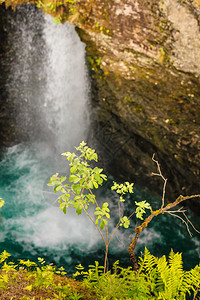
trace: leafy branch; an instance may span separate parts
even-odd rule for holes
[[[121,208],[121,203],[125,201],[124,197],[126,193],[133,193],[133,183],[126,182],[123,184],[118,184],[114,181],[111,190],[114,190],[119,195],[118,206],[118,221],[113,230],[110,232],[109,222],[111,218],[110,214],[109,203],[104,202],[101,207],[99,205],[95,195],[92,190],[97,189],[102,185],[103,181],[107,181],[107,176],[102,173],[103,169],[96,167],[91,167],[90,162],[93,161],[98,162],[98,157],[95,151],[87,146],[84,140],[79,146],[75,148],[79,154],[68,152],[62,154],[69,161],[70,169],[70,174],[68,180],[66,176],[61,176],[60,178],[58,173],[52,175],[48,184],[49,186],[53,186],[56,194],[59,190],[62,194],[57,198],[60,205],[60,209],[66,214],[68,207],[73,207],[79,216],[84,211],[87,216],[97,229],[104,243],[105,247],[104,272],[106,272],[107,265],[108,249],[111,241],[118,228],[121,227],[128,228],[130,225],[130,219],[135,212],[132,213],[129,217],[122,215]],[[146,212],[146,209],[151,209],[150,204],[145,201],[136,202],[136,217],[143,220],[143,216]],[[90,205],[95,205],[95,211],[92,215],[88,210]]]

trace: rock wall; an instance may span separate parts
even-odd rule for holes
[[[200,62],[200,33],[199,29],[200,11],[197,1],[164,0],[160,1],[134,1],[130,0],[106,1],[88,1],[88,6],[82,1],[76,1],[79,7],[79,16],[74,22],[82,39],[87,45],[87,53],[91,71],[94,114],[97,129],[96,133],[101,146],[107,152],[109,170],[122,177],[127,177],[134,181],[161,191],[162,185],[160,178],[151,177],[151,171],[155,171],[151,156],[156,153],[164,174],[168,179],[168,198],[175,197],[179,194],[199,193],[200,145],[200,122],[199,118],[200,114]],[[85,7],[89,8],[85,20]]]
[[[63,22],[67,20],[75,25],[79,36],[87,44],[87,59],[92,82],[92,89],[91,87],[93,119],[95,130],[93,134],[96,138],[96,145],[107,157],[106,168],[120,179],[126,178],[161,192],[162,184],[160,178],[150,176],[155,167],[151,159],[154,152],[160,163],[164,174],[168,179],[168,198],[174,198],[180,194],[199,193],[200,145],[200,104],[200,13],[199,0],[86,0],[64,1],[54,5],[54,7],[49,8],[48,1],[40,1],[40,5],[46,12],[51,13]],[[193,208],[200,210],[200,205],[195,200]],[[6,1],[8,6],[13,1]]]

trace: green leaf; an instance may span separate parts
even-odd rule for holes
[[[67,203],[63,202],[61,203],[59,208],[62,210],[65,208],[66,208],[66,204]]]
[[[54,187],[54,191],[55,193],[59,191],[60,189],[61,191],[62,186],[61,185],[57,185]]]
[[[101,211],[98,211],[94,212],[94,215],[101,215],[103,213]],[[97,208],[96,207],[96,209],[97,209]]]
[[[50,186],[53,186],[60,183],[60,181],[56,180],[52,181],[48,181],[50,182],[46,185]]]
[[[33,287],[32,284],[23,288],[25,290],[27,290],[31,292]]]
[[[96,181],[93,181],[94,186],[97,190],[98,186],[98,185]]]
[[[70,169],[70,173],[72,173],[72,174],[76,172],[77,172],[77,166],[75,165],[76,166],[72,166]]]
[[[58,198],[61,199],[66,202],[68,202],[70,197],[70,194],[66,194],[62,195]]]
[[[135,201],[135,204],[140,207],[143,208],[151,209],[151,207],[149,203],[147,202],[146,201],[146,200],[139,202]]]
[[[107,176],[103,174],[100,174],[100,177],[104,180],[106,181],[107,180]]]
[[[91,204],[95,204],[95,195],[88,194],[87,196],[86,194],[86,199],[87,201],[93,203]]]
[[[81,191],[82,187],[81,185],[77,184],[76,185],[72,185],[72,187],[71,187],[74,192],[79,195]]]
[[[53,186],[60,183],[60,178],[58,177],[58,173],[57,173],[53,175],[52,175],[50,179],[48,184],[46,185],[50,186]]]
[[[82,207],[80,206],[76,209],[76,212],[79,216],[82,212]]]
[[[106,202],[104,204],[103,202],[102,208],[104,208],[104,209],[108,207],[109,204]]]
[[[147,209],[151,210],[151,208],[150,204],[146,202],[146,200],[139,202],[135,201],[135,202],[138,207],[136,209],[136,217],[142,220],[143,220],[143,214],[147,213],[146,212],[145,209]]]
[[[108,222],[105,218],[104,220],[104,224],[107,225],[108,223]]]
[[[100,183],[102,182],[102,180],[100,176],[100,174],[95,174],[94,177],[97,182]]]
[[[105,226],[104,220],[102,220],[100,224],[100,228],[103,230]]]
[[[62,175],[60,179],[62,183],[63,182],[67,179],[67,177],[63,177]]]
[[[89,181],[88,184],[89,189],[93,189],[93,185],[92,181]]]
[[[124,226],[122,227],[127,228],[130,226],[130,220],[126,217],[128,216],[124,216],[121,220],[120,226]]]
[[[124,198],[121,196],[120,197],[120,202],[125,202]]]
[[[78,183],[80,181],[80,177],[78,177],[74,179],[74,183]]]
[[[77,179],[77,177],[79,182],[79,178],[77,176],[73,175],[71,175],[68,180],[70,182],[75,182]]]

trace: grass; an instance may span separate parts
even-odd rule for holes
[[[66,273],[63,267],[57,269],[53,264],[46,265],[44,259],[38,257],[38,264],[29,260],[19,260],[19,264],[15,264],[11,261],[7,262],[10,254],[5,251],[0,254],[0,264],[2,265],[0,271],[0,299],[3,300],[21,300],[32,300],[55,299],[69,299],[73,300],[82,299],[89,299],[87,300],[97,299],[94,291],[82,283],[66,276]]]
[[[86,299],[91,300],[97,299],[94,291],[87,289],[82,283],[70,278],[54,274],[53,277],[53,283],[48,286],[43,285],[39,286],[35,286],[35,276],[30,274],[27,270],[22,270],[16,271],[8,273],[9,280],[6,284],[6,281],[4,287],[0,289],[0,299],[5,300],[9,300],[13,299],[20,300],[20,299],[27,300],[31,299],[32,300],[55,299]],[[1,270],[0,276],[5,275]]]

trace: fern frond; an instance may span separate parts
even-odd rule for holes
[[[157,260],[157,268],[160,276],[164,285],[167,286],[168,279],[169,275],[169,267],[166,260],[166,256],[163,256]]]
[[[169,265],[170,267],[169,272],[170,272],[167,284],[166,286],[168,291],[168,296],[172,298],[177,296],[181,287],[184,275],[182,258],[182,254],[180,253],[174,253],[172,249],[169,255]]]
[[[144,258],[143,259],[142,258],[140,263],[141,269],[138,271],[142,272],[140,271],[148,271],[146,272],[151,273],[154,269],[156,262],[156,257],[153,256],[145,246]]]
[[[189,271],[185,271],[185,272],[181,287],[181,291],[185,293],[191,294],[191,289],[194,293],[198,287],[199,285],[200,287],[200,265],[198,265],[193,269],[192,269]]]
[[[147,249],[145,246],[144,258],[140,258],[140,262],[139,264],[140,266],[138,274],[143,273],[146,275],[146,279],[148,283],[150,285],[150,289],[153,294],[155,289],[156,291],[156,281],[157,277],[156,262],[157,258],[152,255]]]
[[[183,271],[182,253],[174,253],[172,249],[167,262],[166,256],[162,256],[161,258],[157,258],[150,254],[150,253],[146,248],[145,250],[144,258],[140,261],[140,272],[139,276],[144,275],[149,286],[152,299],[155,296],[157,300],[186,300],[187,296],[192,294],[195,298],[197,300],[199,296],[200,292],[198,288],[200,289],[200,265],[189,271]]]

